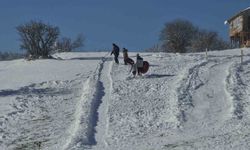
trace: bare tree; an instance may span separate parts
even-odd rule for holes
[[[200,30],[195,36],[196,37],[192,40],[190,49],[191,48],[193,52],[199,52],[207,50],[205,49],[212,50],[220,50],[229,48],[229,43],[226,42],[218,36],[217,32],[204,30]]]
[[[144,50],[146,52],[162,52],[162,49],[160,48],[160,44],[154,44],[156,45],[152,45],[154,46]]]
[[[76,49],[84,46],[84,38],[83,34],[79,34],[75,40],[76,41],[71,42],[73,41],[69,38],[65,37],[62,38],[58,41],[57,42],[55,49],[56,50],[62,52],[69,52]]]
[[[83,34],[79,34],[76,38],[77,39],[73,42],[72,46],[72,50],[75,50],[76,49],[84,46],[84,41],[85,39]]]
[[[196,52],[205,51],[206,49],[213,50],[220,50],[229,48],[229,44],[222,39],[218,36],[217,32],[205,30],[202,30],[195,26],[190,22],[185,20],[175,20],[173,21],[165,24],[165,26],[160,35],[160,39],[162,43],[161,45],[165,52],[178,52],[182,53],[189,52]]]
[[[189,46],[194,34],[197,32],[197,27],[194,26],[191,22],[184,20],[177,19],[169,23],[166,23],[164,28],[161,32],[160,37],[161,42],[162,40],[162,48],[169,52],[178,52],[182,53],[186,52],[187,45],[188,46]]]
[[[48,58],[50,53],[53,49],[53,45],[59,35],[59,28],[46,24],[45,24],[40,21],[40,22],[35,21],[31,21],[25,24],[21,25],[20,25],[16,28],[21,38],[21,46],[20,44],[21,49],[22,49],[26,50],[28,55],[30,55],[34,58],[40,58],[38,57]]]
[[[216,40],[212,45],[210,49],[211,50],[220,50],[231,49],[231,46],[229,42],[222,39],[223,38],[217,37]]]
[[[198,32],[197,32],[193,39],[192,38],[191,44],[191,48],[193,52],[205,51],[203,50],[207,49],[211,49],[213,45],[217,39],[218,35],[216,32],[210,31],[202,30]]]

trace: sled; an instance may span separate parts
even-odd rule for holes
[[[148,71],[149,67],[149,63],[147,61],[143,61],[143,66],[141,70],[140,68],[140,73],[144,74]],[[130,73],[132,69],[133,70],[132,73],[135,77],[136,74],[136,70],[138,69],[133,68],[137,66],[136,65],[132,65],[130,71],[129,71]]]
[[[149,63],[147,61],[143,61],[143,67],[141,71],[140,72],[144,74],[148,71],[149,67]]]

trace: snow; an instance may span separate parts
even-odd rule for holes
[[[248,149],[250,145],[250,103],[249,99],[250,93],[250,49],[244,48],[243,62],[241,63],[240,49],[208,52],[208,60],[203,53],[174,54],[170,53],[141,53],[142,57],[150,63],[150,70],[145,74],[134,78],[128,73],[130,66],[123,65],[122,56],[119,65],[115,64],[109,52],[62,53],[53,55],[58,59],[46,60],[26,61],[21,59],[12,61],[0,61],[0,149],[7,150],[11,149],[78,150],[86,149],[97,150],[103,149],[108,150],[120,150],[136,149],[140,150],[159,149],[219,149]],[[128,54],[134,60],[136,52]]]
[[[247,8],[242,11],[245,11],[250,9],[250,7],[247,7]]]

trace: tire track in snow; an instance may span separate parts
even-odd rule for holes
[[[197,81],[197,77],[199,77],[198,73],[200,68],[208,64],[207,60],[206,62],[202,62],[188,69],[187,73],[186,74],[187,77],[182,78],[182,80],[176,85],[181,85],[176,89],[178,101],[178,107],[180,111],[179,115],[177,117],[180,123],[182,124],[182,123],[187,121],[185,112],[191,108],[193,108],[194,107],[192,99],[192,92],[205,84],[200,80],[198,79]]]

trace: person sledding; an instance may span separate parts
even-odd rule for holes
[[[128,64],[133,65],[134,63],[134,61],[130,58],[128,56],[128,50],[125,48],[123,48],[123,52],[124,64],[127,65]]]
[[[119,64],[119,62],[118,58],[120,49],[117,45],[113,43],[112,46],[113,44],[113,49],[111,53],[111,55],[114,54],[114,59],[117,64]]]
[[[135,78],[136,74],[140,76],[148,71],[149,67],[149,63],[147,61],[143,61],[143,59],[138,53],[136,56],[136,63],[132,65],[131,70],[132,70],[132,74],[133,74]]]

